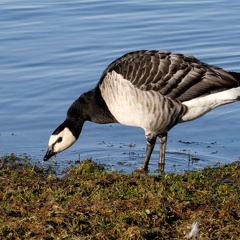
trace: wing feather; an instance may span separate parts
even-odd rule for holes
[[[201,96],[225,90],[230,88],[239,86],[239,81],[232,75],[221,69],[204,63],[191,56],[175,53],[152,50],[140,50],[142,51],[137,51],[126,54],[113,62],[105,69],[100,79],[100,84],[103,80],[108,72],[114,71],[122,75],[124,79],[128,80],[136,87],[144,91],[153,90],[159,92],[167,97],[181,101],[186,101]]]

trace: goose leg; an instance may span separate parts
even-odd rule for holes
[[[165,162],[165,154],[167,142],[167,134],[168,136],[167,132],[165,133],[163,133],[158,135],[159,139],[160,148],[160,152],[158,166],[159,164],[159,170],[160,172],[164,172]]]
[[[148,170],[148,166],[152,152],[154,148],[156,140],[156,136],[150,136],[152,137],[147,136],[146,152],[146,154],[144,162],[142,167],[140,168],[145,171],[147,171]]]

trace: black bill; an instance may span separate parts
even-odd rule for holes
[[[55,153],[50,149],[48,149],[43,159],[43,161],[46,161],[48,160],[53,156],[57,154]]]

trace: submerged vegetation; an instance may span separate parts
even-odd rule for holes
[[[227,165],[220,165],[215,168],[209,168],[193,172],[186,172],[182,174],[172,174],[152,175],[136,173],[128,174],[120,174],[116,172],[106,172],[102,166],[90,160],[83,161],[77,167],[72,167],[65,176],[59,178],[39,167],[31,165],[26,157],[20,158],[13,154],[0,158],[0,239],[184,239],[194,221],[198,221],[200,229],[198,239],[240,239],[240,162]]]

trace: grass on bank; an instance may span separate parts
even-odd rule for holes
[[[240,239],[240,162],[227,165],[220,165],[216,168],[207,168],[201,171],[177,174],[150,175],[137,173],[127,174],[120,174],[116,172],[106,172],[101,165],[97,164],[90,160],[86,160],[74,167],[61,179],[47,173],[41,168],[31,165],[27,159],[18,157],[13,154],[4,156],[0,160],[0,239],[142,239],[182,239],[189,232],[192,222],[198,221],[201,231],[198,239]]]

